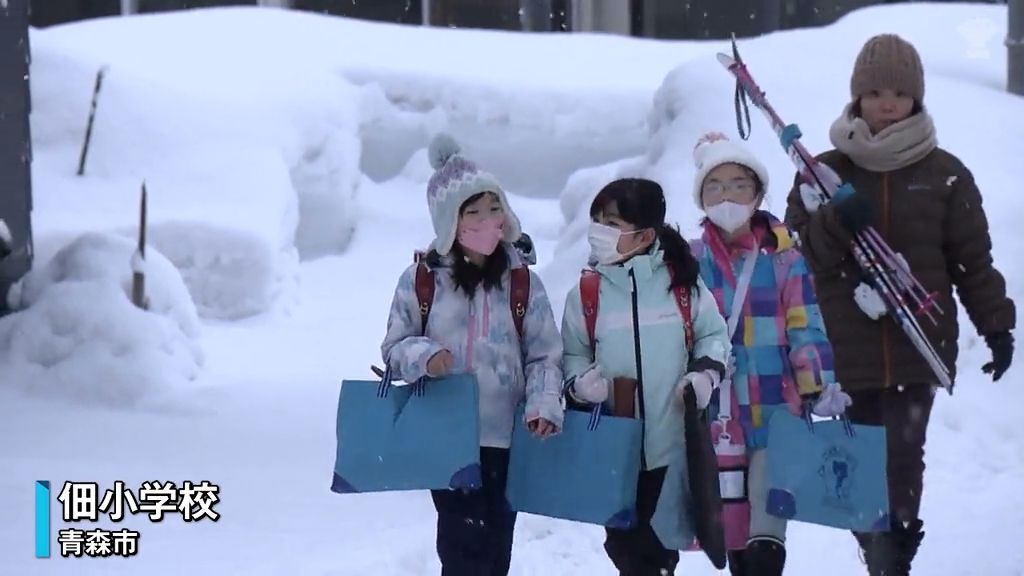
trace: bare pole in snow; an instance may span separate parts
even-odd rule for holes
[[[147,194],[145,182],[142,182],[140,208],[140,214],[137,249],[132,261],[132,301],[135,306],[141,309],[148,309],[148,300],[145,293],[145,254],[147,219]]]
[[[80,158],[77,175],[80,176],[84,175],[86,160],[90,143],[94,121],[98,100],[103,78],[106,71],[106,66],[103,66],[97,73],[88,121],[87,127]]]
[[[1024,0],[1008,0],[1008,34],[1005,42],[1008,52],[1008,78],[1007,83],[1009,92],[1024,96]]]

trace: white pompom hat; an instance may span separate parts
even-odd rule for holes
[[[702,191],[704,182],[710,172],[723,164],[734,163],[748,168],[754,172],[760,181],[762,192],[766,192],[769,184],[769,176],[766,167],[745,147],[728,139],[725,135],[719,132],[711,132],[701,137],[696,144],[694,151],[695,173],[693,190],[694,200],[698,208],[703,210]]]

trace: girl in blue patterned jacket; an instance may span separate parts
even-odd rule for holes
[[[701,263],[701,274],[727,320],[736,313],[730,324],[734,367],[729,398],[734,398],[745,439],[748,470],[747,490],[750,503],[749,536],[745,550],[730,552],[730,570],[734,576],[781,576],[784,567],[786,521],[766,513],[768,487],[765,452],[769,421],[774,412],[783,408],[800,415],[806,403],[818,416],[834,416],[842,413],[851,400],[834,381],[832,351],[816,301],[813,279],[787,227],[768,212],[759,210],[768,184],[768,173],[763,164],[743,147],[728,140],[721,132],[704,135],[694,151],[696,166],[693,200],[707,215],[696,256]],[[727,533],[748,527],[731,526],[728,513],[725,518]],[[745,289],[742,300],[736,301],[737,293]]]
[[[430,143],[431,162],[436,171],[428,183],[427,198],[436,237],[422,262],[433,272],[434,298],[424,330],[416,290],[417,265],[410,266],[398,279],[381,353],[395,380],[414,382],[424,376],[440,377],[453,372],[474,374],[478,383],[481,457],[483,488],[472,492],[444,490],[431,492],[438,515],[437,548],[444,576],[506,575],[509,569],[516,514],[510,510],[505,496],[511,439],[516,409],[524,401],[528,428],[538,437],[557,433],[562,425],[561,374],[562,343],[544,287],[512,245],[521,237],[520,224],[497,180],[460,155],[454,140],[442,135]],[[526,270],[530,289],[521,315],[521,338],[510,305],[513,288],[513,271]]]

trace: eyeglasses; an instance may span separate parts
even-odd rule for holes
[[[725,183],[714,181],[710,182],[703,186],[702,191],[702,195],[707,199],[715,200],[728,195],[732,197],[741,196],[746,197],[753,196],[756,191],[756,186],[752,179],[742,179],[732,181]]]

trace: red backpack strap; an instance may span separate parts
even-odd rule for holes
[[[692,300],[690,292],[688,288],[684,286],[679,286],[673,289],[676,297],[676,301],[684,321],[684,326],[686,342],[692,350],[694,344],[695,338],[692,316]]]
[[[421,319],[421,334],[425,335],[426,331],[427,322],[434,298],[435,286],[434,272],[429,269],[418,256],[415,282],[415,290],[417,297]]]
[[[529,300],[531,288],[530,284],[531,280],[529,268],[524,267],[510,269],[510,305],[512,316],[520,341],[522,341],[524,334],[523,324]]]
[[[581,303],[584,318],[588,335],[590,346],[593,352],[595,345],[595,335],[599,298],[600,280],[600,276],[597,272],[590,270],[584,270],[581,275],[579,286],[580,291]]]
[[[685,344],[689,346],[691,350],[694,346],[695,336],[692,318],[692,295],[690,290],[685,286],[676,286],[673,290],[676,302],[684,322]],[[670,266],[670,278],[674,276],[674,272]]]

